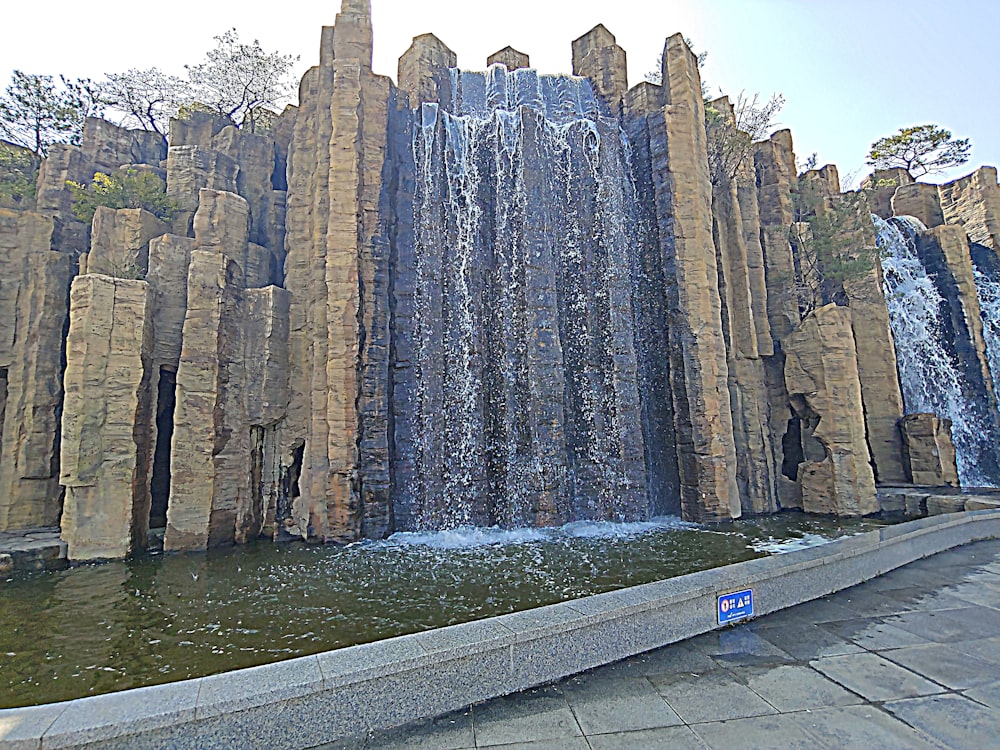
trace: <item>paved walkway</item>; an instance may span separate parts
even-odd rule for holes
[[[338,743],[324,748],[379,748],[383,750],[462,750],[487,747],[508,750],[624,750],[798,748],[861,748],[865,750],[982,749],[1000,747],[1000,540],[969,545],[907,566],[868,583],[731,629],[711,633],[538,689],[472,706],[463,712],[354,743]]]

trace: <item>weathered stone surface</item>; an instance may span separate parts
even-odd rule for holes
[[[44,237],[52,231],[53,219],[29,212],[19,212],[16,224],[22,240],[16,247],[21,252],[8,255],[5,265],[14,275],[4,277],[4,288],[16,290],[13,320],[3,320],[0,339],[13,342],[7,345],[10,358],[6,361],[0,360],[0,370],[6,370],[6,393],[0,461],[0,530],[56,525],[61,507],[61,498],[58,483],[57,435],[62,396],[63,335],[67,317],[67,301],[71,270],[69,256],[50,251]],[[0,210],[0,234],[5,223],[6,212]],[[0,303],[5,295],[0,288]]]
[[[918,219],[930,229],[946,223],[942,211],[938,186],[924,183],[914,183],[901,186],[897,188],[891,200],[892,216],[912,216]]]
[[[170,460],[171,479],[164,547],[168,550],[202,549],[235,541],[237,515],[250,501],[250,437],[246,417],[245,332],[244,265],[248,248],[249,205],[236,194],[202,189],[200,193],[200,205],[193,221],[196,236],[190,258],[181,351],[176,380],[176,402]]]
[[[192,222],[198,207],[199,193],[201,189],[236,192],[239,167],[231,157],[202,146],[170,146],[166,160],[167,176],[167,195],[176,202],[178,211],[171,223],[173,232],[181,236],[191,236],[193,231]]]
[[[572,47],[574,74],[590,79],[597,94],[617,113],[628,90],[627,75],[627,58],[625,50],[618,45],[614,36],[601,24],[573,42]],[[666,79],[666,59],[664,65],[664,82]]]
[[[196,146],[209,147],[215,136],[234,123],[229,119],[210,112],[194,111],[182,118],[171,118],[169,126],[168,146]]]
[[[862,206],[860,213],[852,217],[845,229],[843,240],[847,253],[862,252],[872,259],[872,267],[865,273],[845,281],[843,286],[851,313],[862,393],[868,442],[878,482],[905,482],[901,442],[897,424],[903,413],[903,400],[898,378],[895,349],[883,289],[883,273],[875,247],[875,238],[867,207]]]
[[[785,377],[792,404],[801,423],[803,460],[798,466],[798,481],[802,490],[803,509],[808,512],[841,515],[865,515],[878,511],[873,474],[865,438],[865,423],[861,400],[861,390],[850,308],[828,305],[811,313],[785,343]]]
[[[93,274],[77,277],[72,285],[61,437],[60,484],[67,489],[61,524],[70,559],[78,561],[107,558],[122,558],[133,551],[144,549],[149,520],[155,405],[154,374],[150,367],[153,327],[148,283]]]
[[[723,328],[728,356],[729,384],[737,462],[737,478],[743,511],[750,514],[775,512],[778,508],[776,493],[776,468],[769,421],[769,409],[763,364],[758,346],[758,314],[763,315],[766,306],[760,233],[755,201],[745,201],[752,215],[744,220],[739,199],[739,182],[748,178],[748,172],[733,177],[724,170],[715,176],[713,188],[713,229],[718,266]],[[712,103],[735,128],[734,114],[727,98]],[[754,268],[751,272],[747,235],[756,236]],[[763,324],[769,353],[774,353],[765,314]],[[720,120],[709,125],[709,139],[713,135],[710,129],[726,127]],[[754,299],[754,287],[759,299]]]
[[[785,384],[783,340],[798,326],[801,319],[797,291],[795,263],[789,237],[795,218],[792,196],[798,182],[791,133],[784,129],[776,133],[767,141],[755,144],[754,169],[756,174],[757,200],[766,289],[766,311],[773,345],[773,355],[764,357],[765,380],[770,417],[769,421],[775,458],[777,498],[782,508],[801,508],[801,495],[798,483],[792,478],[795,474],[796,460],[786,460],[783,441],[793,417]]]
[[[951,420],[938,418],[935,414],[913,414],[903,417],[900,423],[904,441],[904,453],[909,481],[915,485],[936,486],[946,485],[958,487],[959,483],[956,460],[956,453],[951,436]]]
[[[520,52],[509,46],[490,55],[487,60],[487,66],[491,66],[495,64],[504,64],[510,71],[523,68],[530,68],[530,59],[528,54]]]
[[[152,356],[153,365],[158,368],[165,366],[176,372],[181,355],[183,326],[187,307],[187,290],[190,260],[190,255],[195,245],[194,239],[167,234],[152,240],[149,244],[149,265],[146,278],[151,290],[155,334]]]
[[[649,116],[654,186],[659,235],[666,267],[673,277],[667,280],[672,358],[670,374],[673,395],[681,489],[681,505],[685,517],[694,520],[715,520],[740,517],[741,509],[736,477],[736,458],[728,383],[729,376],[718,285],[718,274],[711,223],[711,184],[708,171],[704,108],[696,60],[680,34],[668,39],[664,53],[664,109]],[[579,46],[581,53],[595,45],[591,43]]]
[[[95,213],[92,227],[90,251],[87,258],[87,272],[94,274],[103,274],[115,277],[135,279],[144,277],[148,269],[149,240],[167,233],[169,227],[150,212],[140,209],[125,209],[115,210],[101,206]]]
[[[982,167],[967,177],[939,186],[941,206],[945,223],[961,225],[969,236],[971,242],[981,244],[992,248],[1000,254],[1000,189],[996,167]]]
[[[422,102],[447,102],[451,97],[451,84],[448,70],[457,66],[457,55],[433,34],[424,34],[414,38],[410,48],[400,57],[398,65],[398,84],[400,91],[408,93],[410,107],[415,107]]]
[[[906,170],[901,168],[894,168],[885,170],[875,170],[873,174],[863,180],[860,187],[868,194],[872,212],[884,219],[890,218],[893,214],[891,201],[897,189],[902,186],[911,184],[915,181]]]
[[[388,526],[389,508],[387,456],[375,450],[363,461],[358,446],[386,444],[388,404],[384,378],[372,379],[373,390],[360,392],[365,367],[386,369],[388,349],[379,345],[386,321],[374,317],[387,315],[387,287],[374,283],[387,274],[387,258],[374,240],[376,235],[391,82],[371,72],[370,3],[345,0],[332,33],[324,32],[320,65],[304,76],[289,161],[286,284],[292,296],[290,315],[291,400],[284,449],[288,460],[301,449],[303,456],[300,493],[291,510],[298,530],[332,541],[357,539],[365,522],[375,537]]]

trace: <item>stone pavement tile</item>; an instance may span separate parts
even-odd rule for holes
[[[837,750],[942,750],[941,746],[905,724],[875,707],[864,705],[793,713],[783,715],[815,739],[815,747]]]
[[[731,750],[735,748],[742,750],[773,750],[778,747],[784,750],[815,750],[816,740],[787,715],[782,715],[756,717],[731,721],[723,721],[700,724],[691,727],[711,750]]]
[[[376,744],[366,744],[366,740],[363,736],[359,738],[351,738],[338,740],[331,743],[321,745],[313,750],[360,750],[371,749],[382,750],[382,745]],[[377,743],[377,738],[373,737],[369,741]]]
[[[977,750],[997,747],[1000,742],[1000,712],[980,705],[964,697],[956,695],[939,695],[887,703],[883,708],[911,726],[937,739],[953,750]]]
[[[823,657],[864,652],[861,647],[813,624],[794,623],[775,627],[762,628],[756,631],[758,635],[798,660],[808,660]]]
[[[827,657],[811,662],[811,666],[837,683],[871,701],[881,701],[928,695],[944,692],[944,688],[929,681],[905,668],[899,666],[876,654],[867,653],[834,657]]]
[[[567,701],[585,735],[610,733],[681,725],[681,720],[646,678],[620,679],[593,679],[571,680],[564,683],[564,693]]]
[[[683,726],[673,727],[605,735],[596,735],[587,737],[592,750],[706,750],[706,746],[689,727]]]
[[[994,709],[1000,710],[1000,680],[987,685],[964,691],[964,694],[971,699]]]
[[[1000,665],[1000,637],[996,638],[986,638],[978,640],[962,641],[958,641],[948,644],[953,649],[993,664]]]
[[[937,590],[955,582],[956,578],[954,573],[937,572],[932,570],[907,566],[891,572],[877,579],[867,582],[865,585],[876,591],[883,591],[891,589],[918,587],[928,590]]]
[[[943,593],[939,591],[930,591],[915,587],[900,588],[883,591],[880,595],[899,603],[902,607],[899,612],[923,610],[927,611],[959,608],[969,606],[968,602],[950,593]],[[883,613],[871,615],[874,616],[883,616]]]
[[[856,592],[852,590],[838,598],[838,604],[855,612],[857,617],[865,618],[886,616],[914,610],[919,607],[910,602],[892,597],[893,590],[882,592],[870,591]]]
[[[991,582],[985,583],[964,583],[949,588],[948,595],[957,600],[973,604],[995,608],[1000,608],[1000,584],[995,584]]]
[[[885,618],[886,623],[930,641],[945,643],[1000,636],[1000,611],[976,605],[960,609],[908,613]]]
[[[791,618],[799,622],[812,624],[823,623],[854,619],[858,616],[856,612],[838,603],[836,595],[819,599],[804,603],[791,609]]]
[[[473,707],[473,719],[477,746],[486,746],[555,740],[582,736],[582,732],[560,689],[551,686],[503,698],[498,698]]]
[[[686,724],[743,718],[776,713],[774,708],[725,669],[701,675],[662,675],[649,678],[657,689]]]
[[[390,732],[376,734],[369,738],[365,746],[366,750],[377,748],[381,750],[465,750],[475,747],[475,737],[473,732],[471,708],[463,712],[455,713],[427,722],[412,724]]]
[[[962,653],[942,644],[935,643],[922,646],[916,646],[882,652],[882,656],[921,675],[952,689],[959,690],[975,687],[993,682],[998,678],[997,666]]]
[[[792,656],[744,626],[733,629],[726,629],[709,632],[690,640],[690,644],[712,658],[723,666],[786,663],[794,661]]]
[[[489,747],[493,750],[591,750],[586,738],[582,737],[574,737],[549,740],[543,740],[530,742],[488,746],[478,745],[478,747]]]
[[[854,643],[866,649],[876,650],[926,644],[929,640],[913,633],[885,623],[879,618],[866,618],[838,622],[824,623],[819,626],[837,636]]]
[[[691,673],[701,673],[718,669],[719,665],[702,651],[691,646],[685,642],[668,646],[609,665],[592,669],[588,674],[615,679],[641,677],[656,674]]]
[[[808,709],[826,708],[835,706],[854,705],[864,702],[862,698],[846,690],[809,667],[798,665],[783,665],[770,668],[758,667],[739,668],[731,670],[738,678],[775,708],[782,713]]]

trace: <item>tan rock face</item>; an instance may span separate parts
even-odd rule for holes
[[[524,68],[530,68],[530,60],[529,55],[518,51],[513,48],[508,46],[490,56],[487,60],[487,66],[491,66],[495,64],[502,64],[506,66],[508,70],[514,70]]]
[[[904,440],[904,447],[908,478],[912,484],[931,486],[959,486],[955,449],[951,436],[951,420],[937,418],[935,414],[912,414],[902,418],[900,425]]]
[[[808,512],[845,516],[870,514],[878,511],[873,472],[865,439],[865,424],[861,401],[861,389],[850,309],[829,304],[811,313],[785,342],[785,376],[787,389],[801,426],[801,450],[803,459],[798,466],[798,480],[802,495],[803,509]]]
[[[914,183],[898,187],[891,199],[892,216],[912,216],[918,219],[929,228],[936,227],[945,223],[941,205],[938,186],[922,183]]]
[[[87,272],[95,274],[102,274],[120,278],[138,279],[145,277],[149,264],[149,242],[154,238],[166,234],[170,228],[150,212],[140,209],[125,209],[115,210],[100,206],[95,213],[91,235],[91,248],[87,260]]]
[[[378,310],[387,311],[387,301],[376,297],[378,267],[375,242],[385,149],[390,82],[371,73],[371,28],[363,3],[345,2],[332,35],[325,35],[320,67],[312,69],[304,78],[289,158],[289,198],[287,206],[286,285],[291,293],[290,321],[291,397],[284,449],[287,459],[302,452],[302,471],[292,513],[298,531],[332,541],[357,539],[365,523],[373,537],[384,534],[390,517],[387,454],[375,453],[362,467],[359,445],[387,445],[388,403],[385,391],[361,392],[362,374],[385,321],[372,318]]]
[[[993,167],[982,167],[967,177],[940,186],[940,201],[945,223],[962,226],[969,236],[970,241],[990,247],[1000,253],[1000,188],[997,181],[997,169]]]
[[[154,442],[155,388],[149,363],[153,334],[149,288],[145,281],[134,281],[93,274],[77,277],[72,285],[61,439],[60,484],[67,488],[62,519],[62,538],[67,542],[69,559],[77,561],[123,557],[135,550],[144,550],[149,519],[152,448]]]
[[[398,65],[398,84],[400,91],[409,94],[409,103],[413,108],[420,102],[440,102],[450,98],[450,77],[447,69],[457,67],[457,55],[433,34],[425,34],[414,38],[410,48],[400,57]]]
[[[70,257],[50,250],[55,223],[51,217],[32,212],[0,210],[0,368],[5,392],[0,451],[0,530],[56,524],[60,512],[61,500],[57,476],[56,439],[62,395],[62,370],[63,330],[66,322],[70,267]]]
[[[878,170],[861,182],[861,188],[868,194],[872,212],[884,219],[887,219],[894,215],[891,203],[893,197],[899,187],[911,184],[915,181],[905,169],[898,168],[883,170]]]
[[[711,224],[712,191],[708,171],[704,108],[696,59],[679,34],[669,39],[664,52],[665,72],[663,95],[666,107],[649,115],[653,178],[659,234],[666,265],[673,275],[667,280],[672,358],[670,377],[673,396],[681,488],[681,506],[685,519],[714,520],[740,517],[742,511],[736,479],[736,457],[729,389],[729,373],[722,323],[719,276]]]
[[[614,112],[618,111],[628,90],[627,73],[627,58],[625,50],[618,45],[614,36],[603,25],[599,25],[572,43],[574,74],[590,79],[597,94],[605,100]]]

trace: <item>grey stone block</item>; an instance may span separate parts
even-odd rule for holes
[[[954,690],[962,690],[988,684],[996,681],[998,675],[995,665],[975,658],[952,649],[942,644],[935,643],[922,646],[917,646],[887,651],[881,654],[886,658],[918,674]]]
[[[482,746],[502,745],[543,741],[550,742],[567,738],[582,737],[583,733],[565,699],[558,689],[549,687],[537,690],[513,699],[498,698],[482,706],[477,706],[473,709],[477,745]]]
[[[650,678],[662,696],[686,724],[735,719],[778,713],[774,708],[749,688],[739,682],[726,669],[699,675],[665,675]]]
[[[827,657],[811,662],[811,666],[835,682],[871,701],[882,701],[935,694],[944,692],[944,688],[927,680],[920,676],[891,662],[876,654],[867,653],[832,657]]]
[[[907,725],[872,706],[864,705],[788,714],[787,718],[815,738],[817,745],[833,749],[846,748],[869,748],[881,750],[942,750],[939,746]]]
[[[786,750],[816,750],[816,740],[787,716],[774,715],[699,724],[692,727],[693,731],[712,749],[740,748],[740,750],[772,750],[777,747]]]
[[[848,691],[810,668],[799,665],[780,665],[771,668],[753,667],[738,668],[733,670],[737,677],[745,681],[746,685],[782,713],[804,710],[821,709],[835,706],[856,705],[864,701],[858,696]]]
[[[682,722],[648,680],[640,678],[626,679],[595,679],[584,676],[567,682],[564,686],[565,697],[585,735],[605,734],[678,725]]]
[[[316,656],[311,656],[202,678],[196,713],[198,718],[215,716],[258,707],[319,692],[323,689],[323,676]]]
[[[41,745],[41,739],[43,735],[66,709],[67,703],[56,704],[9,710],[0,710],[0,746],[6,750],[37,750]]]
[[[639,747],[643,750],[706,750],[707,747],[694,732],[691,728],[684,726],[673,727],[605,735],[597,735],[588,738],[592,750],[635,750]]]
[[[86,743],[136,734],[165,727],[193,722],[201,680],[191,680],[177,683],[143,688],[71,701],[45,734],[43,744],[44,750],[73,747]]]
[[[884,706],[886,710],[908,724],[943,743],[948,748],[982,748],[995,747],[1000,736],[1000,714],[963,697],[955,695],[940,695],[888,703]]]

